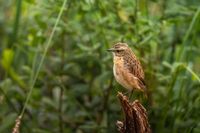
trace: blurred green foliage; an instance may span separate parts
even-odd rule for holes
[[[116,95],[118,91],[126,92],[122,87],[115,82],[112,75],[112,56],[105,51],[116,42],[123,41],[128,43],[132,48],[135,53],[140,59],[145,70],[147,84],[152,96],[152,105],[147,108],[149,115],[149,120],[154,133],[200,132],[200,62],[200,1],[196,0],[129,0],[125,1],[119,0],[102,1],[98,0],[68,0],[61,18],[56,29],[54,36],[38,77],[25,113],[20,129],[22,133],[63,133],[72,132],[76,133],[107,132],[117,132],[115,124],[116,120],[122,119],[123,115]],[[14,1],[10,0],[0,1],[0,94],[0,133],[10,133],[16,118],[22,110],[26,97],[35,77],[37,69],[43,55],[50,34],[54,25],[63,2],[63,0],[18,0]]]

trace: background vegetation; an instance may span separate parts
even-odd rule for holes
[[[200,1],[196,0],[109,0],[68,0],[65,5],[63,13],[57,25],[49,47],[46,54],[45,49],[62,6],[64,0],[5,0],[0,2],[0,133],[11,133],[15,120],[22,110],[28,93],[33,86],[32,94],[26,108],[20,129],[22,133],[66,133],[117,132],[115,124],[116,120],[123,118],[118,99],[116,97],[117,91],[126,91],[113,80],[112,69],[112,59],[111,54],[105,51],[116,42],[122,41],[127,42],[132,48],[141,61],[145,70],[147,84],[152,96],[152,105],[148,107],[149,119],[153,132],[160,133],[192,132],[196,133],[200,132],[200,80],[199,76],[200,72]],[[40,69],[41,57],[45,57],[43,62]],[[40,71],[37,76],[38,67]]]

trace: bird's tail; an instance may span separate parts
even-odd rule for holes
[[[146,85],[144,80],[140,79],[138,79],[138,82],[140,87],[144,93],[146,99],[148,99],[148,94]]]
[[[152,95],[151,90],[148,89],[147,86],[145,86],[144,91],[144,96],[147,101],[148,105],[147,103],[148,106],[152,106]]]

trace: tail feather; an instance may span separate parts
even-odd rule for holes
[[[144,79],[138,79],[138,82],[140,87],[144,93],[146,99],[148,99],[148,93],[146,85]]]

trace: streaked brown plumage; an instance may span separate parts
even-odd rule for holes
[[[107,51],[111,51],[113,54],[113,71],[115,78],[119,84],[120,84],[127,89],[131,91],[135,90],[146,91],[146,88],[144,80],[144,73],[141,65],[140,62],[135,55],[132,50],[128,46],[126,43],[117,43],[110,49]]]

